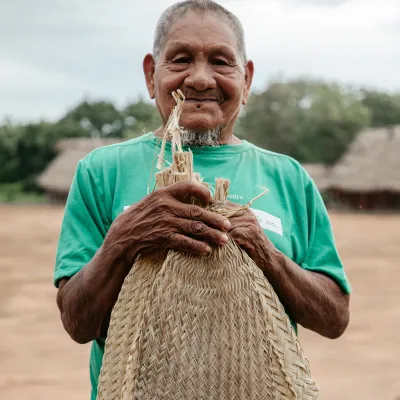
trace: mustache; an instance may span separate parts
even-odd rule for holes
[[[214,90],[199,92],[191,90],[183,90],[181,89],[184,95],[186,100],[212,101],[216,101],[219,103],[223,103],[225,99],[223,95],[219,92]]]

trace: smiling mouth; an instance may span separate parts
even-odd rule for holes
[[[216,99],[202,99],[190,98],[186,98],[186,100],[184,101],[191,102],[201,103],[208,102],[218,102],[218,100]]]

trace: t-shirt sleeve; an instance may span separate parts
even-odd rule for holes
[[[86,164],[84,159],[79,162],[71,185],[66,205],[59,238],[54,273],[54,284],[57,288],[61,278],[69,278],[81,270],[93,257],[96,252],[102,244],[106,234],[110,225],[105,208],[103,200],[99,193],[99,189],[96,185],[95,181]]]
[[[333,279],[339,286],[345,294],[351,293],[351,287],[349,281],[345,272],[343,264],[338,252],[334,237],[333,230],[328,213],[321,195],[313,181],[309,178],[306,187],[306,196],[308,220],[308,250],[305,258],[301,265],[305,269],[323,274]]]

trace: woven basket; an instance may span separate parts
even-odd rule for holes
[[[239,399],[318,399],[318,391],[311,377],[309,366],[289,320],[275,293],[259,269],[243,250],[231,240],[225,247],[215,249],[210,256],[200,257],[171,251],[165,259],[139,259],[127,277],[113,312],[99,381],[98,400],[127,399]]]

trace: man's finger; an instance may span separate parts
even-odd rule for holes
[[[191,253],[199,255],[205,255],[211,253],[211,247],[207,243],[194,239],[193,239],[181,234],[176,233],[169,236],[169,242],[167,248],[178,251],[183,252]]]
[[[218,230],[211,228],[202,222],[194,220],[184,219],[178,219],[177,222],[178,229],[182,232],[182,234],[194,236],[203,239],[211,244],[222,245],[226,244],[229,240],[227,235]]]
[[[194,205],[190,205],[176,204],[176,207],[172,210],[175,214],[177,216],[188,220],[199,221],[207,225],[208,226],[225,232],[231,229],[232,224],[227,218],[220,215],[214,212],[208,211],[198,206]]]
[[[211,195],[210,190],[203,185],[197,182],[191,181],[184,181],[169,186],[160,190],[165,190],[173,197],[183,202],[191,202],[193,198],[197,199],[205,206],[209,205],[211,201]]]
[[[246,215],[246,211],[244,210],[241,210],[237,211],[232,215],[229,217],[230,219],[231,220],[243,217]]]
[[[255,222],[256,218],[254,215],[244,211],[242,212],[244,213],[235,215],[230,218],[230,222],[232,223],[232,226],[243,225],[247,226]]]

